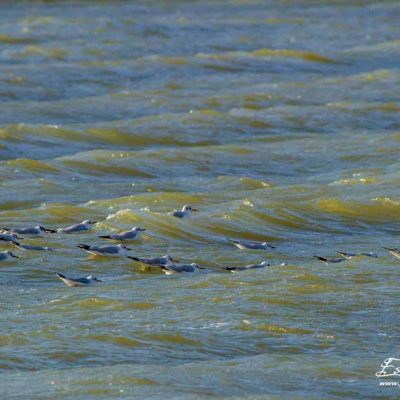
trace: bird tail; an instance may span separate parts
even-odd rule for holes
[[[90,248],[90,246],[88,245],[82,244],[78,244],[77,247],[85,250],[89,250]]]
[[[111,236],[109,235],[99,235],[98,237],[100,238],[111,239]]]
[[[313,258],[315,258],[321,261],[325,261],[326,263],[327,259],[326,258],[318,256],[313,256]]]
[[[140,262],[141,260],[139,258],[131,256],[127,256],[128,258],[133,260],[138,261]]]

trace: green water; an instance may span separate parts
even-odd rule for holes
[[[383,399],[399,396],[399,387],[382,387],[375,375],[385,357],[399,357],[399,261],[385,252],[381,246],[399,247],[400,205],[400,95],[400,3],[396,1],[229,1],[222,2],[188,1],[114,2],[4,2],[0,3],[0,226],[66,226],[88,218],[100,221],[91,232],[77,236],[56,234],[23,242],[56,247],[55,253],[23,252],[3,243],[0,250],[11,249],[21,257],[14,262],[0,263],[0,393],[2,399],[198,399],[212,398],[259,399]],[[207,266],[206,274],[169,276],[145,269],[125,258],[90,257],[75,246],[79,243],[102,244],[97,235],[129,229],[137,224],[147,229],[142,241],[130,243],[132,255],[143,257],[171,254],[179,260]],[[313,259],[312,255],[335,256],[337,251],[376,251],[380,258],[357,258],[328,266]],[[54,276],[54,271],[73,276],[97,275],[104,283],[95,287],[68,288]],[[270,251],[241,251],[227,243],[226,238],[272,241],[278,248]],[[268,260],[273,267],[233,274],[221,272],[221,268]],[[178,220],[167,213],[188,203],[201,210],[190,220]]]

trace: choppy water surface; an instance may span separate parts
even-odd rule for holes
[[[399,357],[399,261],[384,253],[380,246],[399,246],[400,208],[400,139],[399,120],[400,4],[394,1],[233,2],[3,2],[0,6],[0,226],[25,226],[39,223],[52,227],[65,226],[89,218],[100,221],[92,232],[78,236],[53,235],[25,242],[53,246],[58,250],[50,254],[17,251],[19,261],[1,264],[0,384],[1,398],[74,399],[101,398],[208,398],[218,396],[245,398],[386,398],[399,395],[399,388],[381,388],[375,374],[384,358]],[[75,247],[79,243],[102,243],[96,235],[127,229],[136,224],[148,228],[143,241],[131,244],[133,256],[172,254],[182,261],[197,262],[210,269],[205,275],[168,276],[146,271],[125,259],[91,258]],[[327,266],[311,258],[314,254],[334,256],[336,251],[375,251],[379,259],[361,258]],[[268,252],[241,252],[225,242],[225,237],[273,241],[278,249]],[[94,274],[105,282],[100,286],[78,289],[65,287],[52,273],[56,271],[74,276]],[[218,268],[266,260],[276,265],[284,261],[289,265],[229,275]],[[191,220],[177,220],[166,214],[188,202],[200,210]]]

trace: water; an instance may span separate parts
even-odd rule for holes
[[[0,391],[6,399],[172,398],[181,399],[224,397],[263,399],[329,398],[334,399],[398,397],[398,387],[381,387],[375,375],[385,357],[399,357],[399,262],[380,248],[397,246],[400,218],[399,131],[400,31],[398,2],[325,1],[277,2],[231,0],[227,2],[3,2],[0,7],[0,178],[0,226],[64,226],[90,218],[100,222],[92,232],[80,235],[50,235],[43,239],[25,239],[27,243],[48,245],[58,249],[52,254],[13,250],[22,258],[1,265]],[[142,242],[132,243],[132,255],[143,257],[170,254],[182,261],[198,263],[210,269],[205,275],[166,276],[123,259],[90,258],[75,245],[103,243],[96,236],[136,226],[148,228]],[[327,266],[313,259],[312,255],[335,256],[336,251],[377,251],[379,259],[361,258]],[[272,241],[278,248],[267,252],[239,251],[225,241],[225,237]],[[53,275],[54,271],[73,276],[95,275],[105,282],[98,287],[68,288]],[[221,267],[264,261],[289,264],[234,274],[220,272]],[[172,219],[166,213],[187,203],[201,210],[190,220]]]

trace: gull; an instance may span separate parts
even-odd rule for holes
[[[247,249],[258,250],[262,250],[273,249],[277,247],[273,245],[266,242],[247,241],[243,240],[237,240],[227,239],[228,241],[232,243],[237,247],[242,250]]]
[[[19,234],[38,235],[42,235],[42,234],[47,232],[52,233],[56,233],[57,231],[52,229],[44,228],[43,226],[39,225],[38,226],[21,228],[11,228],[13,229],[2,228],[11,233]]]
[[[234,267],[227,267],[221,268],[228,271],[233,272],[247,270],[252,269],[256,269],[263,268],[271,265],[266,261],[264,261],[258,264],[252,264],[244,266]]]
[[[16,233],[0,232],[0,240],[5,241],[12,242],[16,244],[19,244],[17,240],[23,238],[19,238]]]
[[[42,251],[54,251],[54,249],[46,246],[38,246],[27,244],[20,244],[15,243],[15,246],[23,250]]]
[[[0,261],[6,261],[10,259],[10,257],[16,258],[20,258],[14,254],[10,251],[3,251],[1,252],[0,253]]]
[[[347,258],[328,258],[317,256],[313,256],[313,258],[315,258],[325,263],[326,264],[335,263],[339,263],[347,260],[345,259]]]
[[[200,267],[199,265],[195,263],[190,263],[192,264],[179,264],[163,265],[159,265],[159,266],[164,272],[164,273],[168,275],[178,273],[192,273],[199,272],[199,270],[204,270],[205,268],[204,267]]]
[[[354,257],[359,257],[363,256],[375,258],[379,257],[374,253],[372,252],[364,253],[366,252],[357,253],[353,253],[339,252],[337,253],[346,259],[350,259]]]
[[[400,258],[400,249],[394,248],[390,248],[382,247],[395,257],[398,258]]]
[[[57,277],[61,279],[67,286],[74,287],[79,287],[86,286],[97,283],[102,281],[91,275],[81,278],[72,278],[66,277],[66,276],[59,273],[56,273]]]
[[[178,262],[180,261],[175,260],[169,255],[165,255],[161,257],[146,258],[142,258],[129,256],[126,256],[131,259],[150,266],[159,266],[157,267],[164,266],[168,266]]]
[[[102,238],[116,240],[122,241],[125,240],[130,240],[139,239],[141,236],[141,232],[147,230],[144,228],[138,227],[134,227],[130,230],[110,235],[102,235],[97,237]]]
[[[125,256],[126,254],[126,250],[133,250],[121,244],[117,245],[94,246],[93,246],[82,244],[78,244],[77,247],[82,249],[85,250],[91,254],[95,255],[114,256]]]
[[[97,221],[85,220],[83,222],[76,224],[63,228],[59,228],[58,227],[57,232],[62,233],[75,233],[80,232],[87,231],[91,229],[92,225],[97,223]]]
[[[191,214],[192,211],[198,211],[198,210],[193,208],[189,205],[184,205],[181,211],[175,210],[170,214],[173,216],[179,218],[189,218]]]

